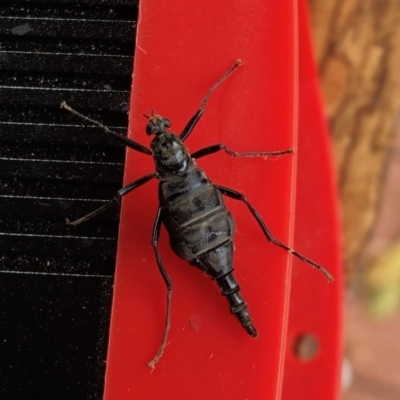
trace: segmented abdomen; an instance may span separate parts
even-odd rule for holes
[[[169,181],[160,182],[159,191],[159,198],[162,211],[162,220],[169,234],[171,247],[177,255],[208,274],[213,279],[217,282],[222,294],[229,302],[231,311],[250,335],[256,338],[257,332],[247,309],[247,305],[240,293],[240,289],[233,274],[233,237],[235,230],[235,224],[233,218],[227,209],[220,192],[208,179],[203,171],[195,167],[185,178],[178,179],[174,177]]]
[[[195,263],[198,256],[231,242],[235,229],[234,219],[227,209],[221,194],[217,188],[209,181],[204,172],[198,168],[194,168],[186,177],[179,180],[175,178],[170,181],[160,182],[159,193],[159,198],[162,211],[162,220],[169,234],[171,247],[178,256],[191,263]]]

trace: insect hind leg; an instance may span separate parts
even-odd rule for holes
[[[171,322],[170,323],[171,315],[171,306],[173,286],[171,281],[166,271],[162,261],[158,246],[158,241],[160,236],[161,222],[161,208],[158,208],[156,218],[154,224],[152,236],[152,244],[155,254],[157,262],[157,265],[165,283],[167,288],[167,307],[165,325],[164,331],[162,339],[161,344],[155,356],[148,364],[151,369],[154,369],[157,363],[161,357],[167,344],[168,334],[170,328]]]
[[[329,282],[333,281],[332,275],[324,268],[319,264],[309,259],[295,250],[289,247],[274,237],[257,211],[251,204],[248,200],[245,195],[232,189],[217,185],[216,186],[221,192],[223,194],[236,200],[244,202],[259,225],[267,239],[272,243],[278,246],[292,254],[304,262],[307,263],[318,270],[327,278]]]

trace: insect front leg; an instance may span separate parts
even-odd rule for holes
[[[157,175],[154,173],[150,173],[132,182],[119,190],[115,196],[108,202],[104,205],[90,213],[72,222],[68,219],[66,219],[66,224],[75,226],[87,221],[98,215],[106,210],[115,204],[118,204],[121,200],[122,197],[130,192],[146,183],[155,177]]]
[[[86,116],[82,114],[75,110],[71,107],[64,101],[60,104],[60,108],[64,109],[68,111],[74,115],[95,125],[103,129],[106,133],[111,135],[115,137],[119,141],[128,147],[132,149],[147,155],[152,155],[152,151],[148,148],[139,143],[134,141],[119,133],[115,132],[111,130],[106,126],[101,123]]]
[[[168,334],[170,328],[171,308],[171,303],[173,286],[171,281],[166,271],[161,258],[158,247],[158,241],[160,236],[161,222],[161,209],[159,206],[157,213],[152,235],[152,245],[155,252],[158,267],[161,274],[166,285],[167,289],[167,303],[166,320],[165,327],[161,344],[158,350],[156,355],[148,364],[151,369],[154,369],[156,364],[160,359],[167,344]]]
[[[217,185],[216,185],[219,190],[225,195],[236,200],[239,200],[245,203],[251,213],[258,223],[267,239],[272,243],[286,250],[304,262],[308,263],[313,267],[317,269],[331,282],[333,279],[332,275],[324,268],[320,265],[313,261],[309,259],[295,250],[290,248],[283,243],[276,239],[274,237],[269,230],[266,225],[257,211],[243,194],[232,189]]]
[[[211,145],[197,151],[190,155],[192,158],[196,159],[213,154],[219,151],[223,150],[229,155],[233,157],[265,157],[280,156],[290,154],[294,154],[294,150],[292,148],[285,150],[266,152],[237,152],[232,150],[223,144],[214,144],[216,145]]]
[[[204,112],[209,98],[212,92],[230,75],[242,64],[241,60],[236,60],[235,64],[221,76],[219,80],[210,88],[203,99],[201,104],[199,108],[193,116],[189,121],[186,126],[182,132],[179,136],[182,141],[185,141],[189,136],[200,119]]]

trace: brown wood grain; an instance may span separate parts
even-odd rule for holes
[[[315,54],[320,74],[333,142],[336,167],[340,188],[343,228],[344,255],[347,281],[352,282],[365,250],[378,212],[386,163],[391,145],[396,120],[399,116],[400,104],[400,0],[309,0],[310,19],[312,26]]]

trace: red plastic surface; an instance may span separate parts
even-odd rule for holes
[[[330,140],[320,94],[318,78],[312,55],[312,50],[306,6],[306,0],[299,0],[299,124],[295,235],[294,242],[295,247],[316,258],[335,276],[334,282],[327,286],[321,281],[320,276],[294,259],[293,265],[287,346],[282,399],[335,400],[340,398],[340,376],[342,360],[342,270],[339,219],[338,214],[338,195],[334,176]],[[318,341],[318,350],[315,357],[307,361],[300,361],[294,351],[295,344],[302,335],[311,335]]]
[[[268,243],[246,207],[238,202],[227,200],[228,206],[237,220],[235,271],[259,334],[257,340],[249,337],[231,314],[227,303],[214,283],[200,272],[176,257],[169,248],[166,232],[162,229],[160,247],[164,263],[174,285],[171,328],[168,345],[161,360],[152,373],[147,365],[157,351],[163,333],[166,303],[166,288],[157,268],[150,240],[157,204],[157,182],[153,181],[133,192],[123,200],[105,393],[105,400],[152,399],[274,399],[280,397],[285,357],[291,257],[283,250]],[[204,94],[226,69],[239,57],[244,63],[212,96],[204,116],[186,143],[192,152],[207,145],[221,142],[238,151],[285,149],[296,145],[297,121],[297,42],[296,7],[293,1],[230,2],[205,0],[201,2],[142,0],[140,10],[130,115],[130,136],[143,144],[148,144],[149,139],[144,132],[146,121],[141,115],[153,110],[171,119],[173,131],[179,132],[197,109]],[[243,192],[258,210],[276,237],[289,244],[293,228],[293,206],[296,156],[287,156],[274,160],[252,159],[234,159],[225,154],[216,154],[198,161],[215,182]],[[154,170],[152,158],[128,150],[125,178],[126,183]],[[323,276],[301,264],[301,272],[309,270],[324,290],[330,290]],[[319,252],[309,251],[298,246],[298,250],[318,261]]]

